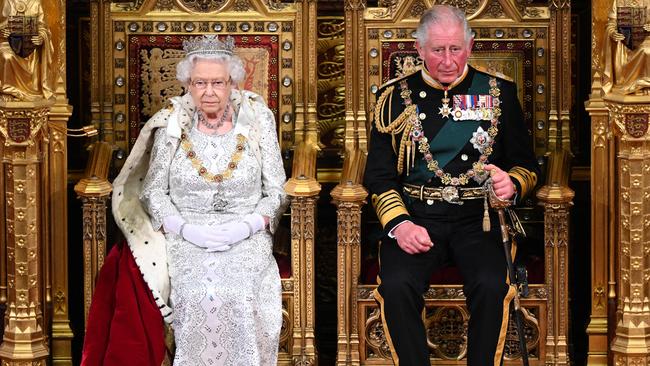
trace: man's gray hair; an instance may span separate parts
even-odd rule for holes
[[[176,73],[176,78],[187,87],[191,81],[191,73],[195,65],[198,60],[205,60],[225,64],[229,72],[231,78],[234,84],[238,84],[243,81],[246,75],[242,60],[236,55],[229,55],[224,53],[222,54],[193,54],[184,58],[178,63]]]
[[[453,21],[461,25],[464,29],[466,42],[470,41],[472,37],[472,32],[463,10],[453,6],[445,5],[433,5],[430,9],[426,10],[420,19],[419,24],[415,33],[415,37],[420,45],[422,45],[428,41],[428,31],[429,27],[435,24],[440,24],[446,22]]]

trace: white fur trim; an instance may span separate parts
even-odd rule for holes
[[[161,110],[142,129],[134,146],[117,178],[113,182],[112,210],[116,222],[124,234],[145,282],[149,287],[165,321],[170,324],[173,319],[172,310],[168,303],[170,291],[170,283],[167,266],[166,245],[166,240],[162,232],[154,230],[150,220],[139,199],[142,181],[147,173],[149,160],[149,153],[153,140],[153,131],[157,128],[166,126],[171,110]]]

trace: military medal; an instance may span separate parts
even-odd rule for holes
[[[444,96],[441,101],[442,101],[442,107],[439,108],[439,113],[443,118],[447,118],[450,114],[451,112],[449,105],[450,100],[448,96],[448,88],[446,87],[442,90],[444,90]]]

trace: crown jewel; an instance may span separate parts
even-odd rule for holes
[[[207,55],[212,54],[222,54],[233,55],[233,53],[235,46],[234,38],[231,36],[227,36],[224,41],[219,40],[218,35],[204,35],[191,38],[183,41],[183,48],[187,56],[195,54]]]

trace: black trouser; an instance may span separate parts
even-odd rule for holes
[[[442,266],[447,258],[457,266],[463,278],[463,289],[470,314],[468,338],[467,364],[471,366],[500,365],[507,324],[509,303],[513,293],[508,292],[506,264],[496,215],[491,214],[492,230],[487,233],[482,231],[483,200],[474,200],[460,206],[436,201],[430,208],[418,200],[410,210],[414,223],[425,226],[435,246],[426,253],[411,255],[401,250],[395,240],[386,237],[380,248],[379,292],[375,294],[382,308],[384,325],[395,363],[401,366],[418,366],[429,365],[429,354],[422,314],[424,303],[423,294],[427,290],[432,272]]]

